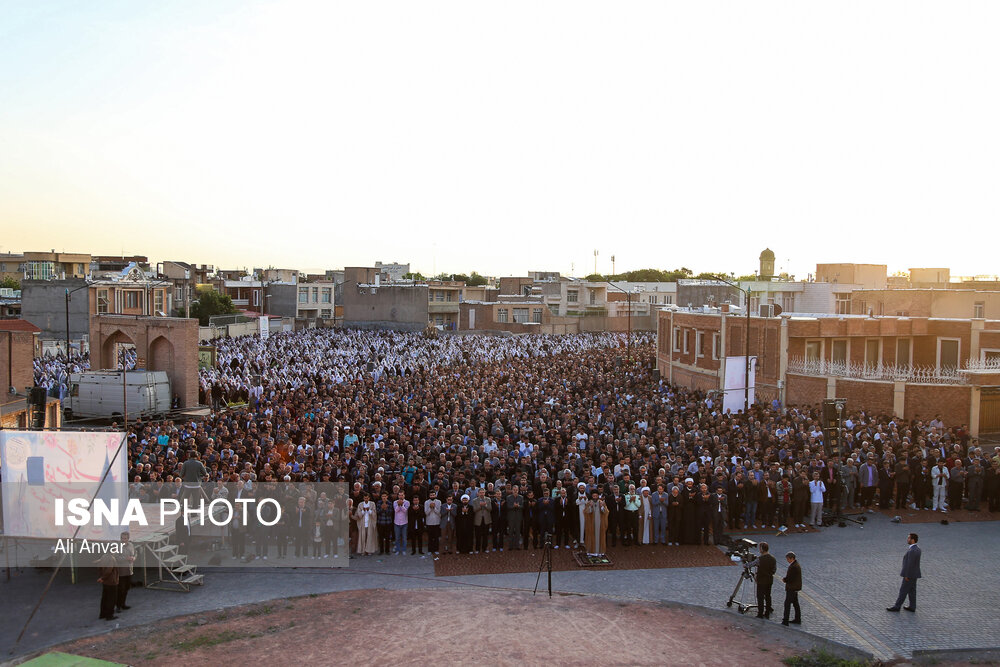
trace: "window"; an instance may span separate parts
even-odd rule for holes
[[[683,339],[683,352],[686,356],[689,352],[690,342],[690,335],[691,331],[685,329]]]
[[[596,301],[596,290],[590,290],[589,295],[589,304],[591,305],[595,305]]]
[[[440,290],[435,290],[434,295],[434,300],[438,302],[442,302],[445,300],[444,296],[444,292]]]
[[[700,331],[696,331],[696,357],[705,357],[705,337],[704,332]]]
[[[805,347],[805,357],[807,362],[816,362],[821,360],[822,352],[822,341],[814,340],[812,341],[807,341]]]
[[[154,315],[160,312],[165,312],[164,302],[165,292],[166,291],[158,289],[153,291],[154,303]]]
[[[832,341],[832,350],[831,361],[835,363],[846,363],[848,356],[848,341],[843,339],[841,339]]]
[[[508,308],[498,308],[496,312],[496,321],[499,323],[504,323],[508,322]]]
[[[309,293],[308,288],[299,288],[298,295],[298,300],[300,304],[304,304],[308,303],[308,297]],[[256,298],[254,305],[257,305]]]
[[[97,310],[98,314],[105,314],[109,312],[109,289],[97,289]]]
[[[540,324],[542,323],[542,308],[534,308],[532,311],[532,322]]]
[[[896,365],[901,366],[907,366],[911,364],[911,342],[909,338],[897,338],[896,345]]]
[[[127,290],[125,293],[125,308],[130,309],[138,309],[140,306],[140,292],[135,290]]]
[[[985,302],[980,301],[974,304],[973,314],[973,318],[978,319],[983,319],[985,316]]]
[[[681,349],[681,329],[678,327],[674,327],[674,338],[673,351],[678,353]]]
[[[183,301],[184,297],[184,287],[176,287],[174,291],[174,297],[175,301]]]
[[[435,324],[438,325],[443,325],[444,323],[444,316],[440,314],[439,314],[435,316]]]
[[[876,366],[880,364],[881,360],[881,343],[880,339],[867,339],[865,343],[865,364]]]
[[[257,289],[251,290],[252,300],[252,306],[260,306],[260,299],[261,291]],[[301,294],[300,299],[301,301]]]
[[[567,303],[577,303],[578,301],[579,294],[578,290],[567,290]]]
[[[320,313],[320,317],[325,318],[329,318],[333,315],[331,315],[331,310],[329,309],[321,309]]]
[[[323,288],[321,302],[325,304],[331,303],[331,288]]]
[[[835,310],[836,314],[850,314],[850,293],[834,293],[836,309]]]
[[[313,287],[312,290],[312,302],[315,303],[319,301],[319,288],[317,287]]]
[[[721,337],[720,333],[712,333],[712,358],[716,360],[720,359],[721,347]]]
[[[795,295],[791,293],[786,293],[783,296],[782,310],[786,312],[794,312],[795,308]]]
[[[938,360],[937,367],[939,370],[946,369],[956,369],[959,367],[960,347],[960,339],[950,338],[938,338]]]
[[[524,323],[528,322],[529,308],[513,308],[513,319],[515,323]]]

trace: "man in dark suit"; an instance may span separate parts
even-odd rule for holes
[[[771,595],[773,580],[777,568],[776,559],[769,552],[769,544],[762,541],[759,545],[760,555],[756,574],[758,618],[769,618],[773,611]]]
[[[786,597],[784,603],[784,611],[782,625],[797,624],[801,624],[801,615],[798,594],[802,587],[802,576],[800,566],[796,559],[796,555],[791,551],[786,554],[786,560],[788,563],[787,575],[781,579],[785,584]],[[795,613],[795,618],[789,621],[789,614],[792,607],[794,607]]]
[[[291,529],[294,536],[295,544],[295,557],[306,557],[308,548],[308,539],[310,535],[310,531],[313,527],[313,514],[310,508],[306,506],[306,497],[299,497],[295,506],[291,513]]]
[[[897,600],[892,607],[886,609],[891,612],[899,612],[904,599],[908,596],[910,605],[903,608],[911,612],[916,612],[916,581],[921,577],[920,566],[921,550],[917,545],[918,537],[917,533],[909,533],[908,538],[908,548],[904,556],[900,575],[903,579]]]

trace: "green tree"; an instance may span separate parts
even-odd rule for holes
[[[21,290],[20,284],[17,280],[12,277],[8,276],[0,280],[0,288],[6,288],[16,290]]]
[[[211,287],[203,287],[197,291],[197,300],[190,305],[190,316],[198,319],[201,326],[209,326],[211,316],[217,315],[234,314],[238,312],[228,295],[223,295]]]
[[[427,280],[421,273],[417,272],[410,272],[403,274],[403,279],[420,281]]]
[[[603,275],[594,273],[596,274],[590,274],[585,276],[585,280],[593,282],[598,281],[603,281],[606,279]]]
[[[487,285],[488,282],[486,277],[481,275],[476,271],[472,271],[467,281],[466,282],[467,286],[482,286]]]

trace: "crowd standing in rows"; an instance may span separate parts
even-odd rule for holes
[[[984,453],[962,426],[947,428],[938,418],[906,420],[854,411],[846,418],[843,457],[830,456],[815,407],[753,405],[750,419],[725,412],[710,394],[669,386],[654,369],[653,337],[637,334],[630,349],[620,333],[547,336],[426,338],[419,334],[338,330],[314,330],[274,335],[265,341],[253,336],[217,341],[218,367],[201,372],[202,399],[218,408],[203,422],[139,422],[130,427],[130,480],[162,484],[165,494],[178,487],[177,470],[189,450],[205,464],[208,479],[252,492],[268,482],[346,482],[351,492],[342,504],[308,497],[321,558],[331,552],[323,531],[338,518],[350,518],[353,553],[466,553],[537,547],[548,532],[557,548],[585,543],[587,507],[607,507],[606,540],[610,545],[705,544],[736,528],[820,525],[823,512],[896,507],[1000,511],[1000,449]]]

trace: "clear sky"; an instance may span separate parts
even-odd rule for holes
[[[0,12],[0,252],[52,249],[202,262],[228,267],[271,265],[310,270],[409,260],[416,270],[512,275],[534,270],[591,273],[597,248],[600,272],[646,267],[752,272],[765,245],[775,250],[778,266],[804,278],[820,262],[886,263],[891,271],[916,266],[949,266],[954,274],[1000,273],[1000,38],[1000,2],[948,0],[595,2],[581,0],[296,2],[5,0]]]

